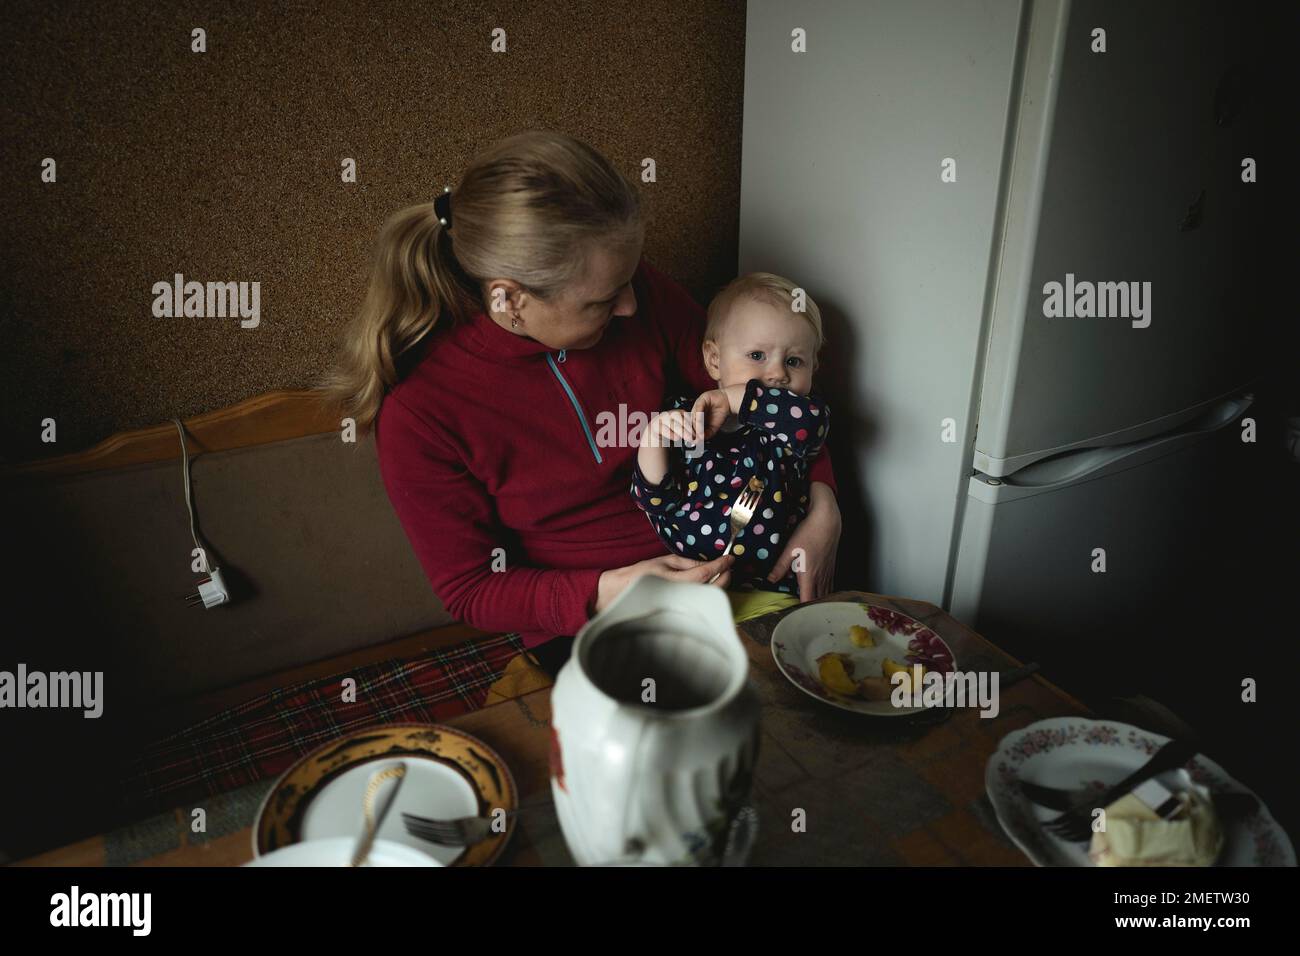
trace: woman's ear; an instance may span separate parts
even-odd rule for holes
[[[521,286],[513,280],[507,279],[494,279],[489,281],[484,285],[486,299],[490,312],[507,313],[518,311],[524,304],[522,300],[526,294]]]

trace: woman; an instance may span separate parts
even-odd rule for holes
[[[678,581],[729,584],[730,555],[704,563],[668,553],[629,493],[638,435],[627,433],[628,416],[653,414],[671,389],[714,389],[701,360],[704,311],[686,292],[641,257],[644,228],[637,191],[602,155],[563,133],[530,131],[500,140],[472,162],[455,191],[397,213],[382,230],[363,307],[346,338],[342,363],[330,379],[330,390],[361,431],[374,427],[380,468],[391,502],[436,593],[453,617],[487,632],[515,631],[554,670],[576,631],[640,575],[653,574]],[[802,548],[800,598],[807,601],[829,591],[841,523],[828,454],[824,451],[812,467],[809,514],[791,535],[772,575],[779,581]]]

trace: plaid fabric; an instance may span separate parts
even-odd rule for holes
[[[524,650],[520,634],[512,633],[460,643],[411,661],[389,660],[327,677],[280,688],[214,715],[151,744],[128,765],[119,781],[121,808],[162,810],[278,775],[314,748],[353,730],[373,724],[400,722],[441,722],[482,706],[492,684],[503,674],[509,662]],[[356,680],[355,702],[343,702],[343,679]]]

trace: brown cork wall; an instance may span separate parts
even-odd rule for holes
[[[5,398],[0,459],[13,461],[74,452],[114,433],[225,406],[269,390],[313,386],[331,362],[340,331],[362,300],[369,250],[384,219],[401,207],[433,198],[477,151],[499,137],[527,128],[557,128],[592,143],[641,186],[648,222],[645,252],[703,301],[735,272],[737,235],[745,7],[732,0],[501,2],[154,3],[27,2],[7,4],[0,53],[5,84],[0,152],[0,338]],[[151,286],[180,272],[187,280],[261,282],[261,325],[242,330],[238,318],[155,318]],[[641,160],[656,161],[658,182],[640,183]],[[57,444],[41,443],[41,421],[56,420]],[[492,30],[506,30],[506,53],[492,53]],[[193,29],[206,31],[207,52],[191,52]],[[341,181],[344,159],[356,160],[357,183]],[[41,181],[45,158],[55,160],[56,182]]]

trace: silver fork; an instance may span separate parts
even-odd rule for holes
[[[433,819],[403,812],[403,823],[409,835],[432,844],[451,847],[467,847],[475,845],[492,836],[491,819],[487,817],[465,817],[453,819]],[[637,861],[637,857],[627,857],[599,865],[617,866]],[[507,818],[512,817],[524,807],[506,811]]]
[[[403,826],[409,835],[434,844],[446,846],[471,846],[492,836],[492,817],[472,816],[447,819],[429,818],[414,814],[402,812]],[[521,811],[549,805],[551,800],[547,798],[528,802],[504,811],[507,819],[512,818]]]
[[[1076,806],[1043,823],[1043,829],[1068,842],[1087,842],[1091,837],[1091,809],[1098,807],[1105,807],[1126,794],[1139,784],[1166,771],[1182,766],[1196,755],[1197,747],[1194,742],[1184,739],[1168,741],[1139,769],[1114,786],[1086,802],[1084,806]]]
[[[421,840],[441,846],[464,847],[480,843],[491,835],[492,818],[475,816],[450,819],[434,819],[403,812],[402,816],[403,824],[408,834]],[[506,811],[507,818],[512,817],[518,810]]]
[[[720,557],[730,553],[737,536],[749,523],[765,488],[765,482],[755,476],[750,478],[748,485],[732,504],[729,514],[730,538]],[[712,584],[723,572],[719,572],[709,579],[707,583]]]

